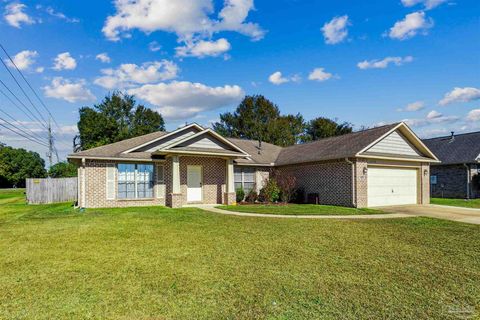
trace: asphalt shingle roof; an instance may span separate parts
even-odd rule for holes
[[[276,161],[276,165],[284,165],[308,162],[346,158],[355,156],[360,151],[398,125],[398,123],[387,125],[334,137],[323,139],[308,143],[296,145],[284,148],[280,153]]]
[[[235,161],[242,164],[285,165],[301,163],[345,158],[354,156],[360,151],[398,125],[398,123],[391,124],[335,137],[323,139],[309,143],[301,144],[283,148],[269,143],[262,142],[260,149],[258,145],[258,141],[232,138],[227,139],[233,143],[250,155],[249,159],[238,158]],[[125,140],[111,144],[75,153],[70,156],[79,157],[102,157],[142,159],[151,159],[151,154],[147,152],[132,152],[127,154],[123,153],[125,151],[160,137],[169,132],[155,132],[149,134]]]
[[[440,137],[422,140],[427,147],[438,157],[441,162],[441,165],[468,163],[476,163],[480,154],[480,131],[470,133],[454,135],[452,140],[451,136]]]

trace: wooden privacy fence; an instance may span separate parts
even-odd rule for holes
[[[26,179],[26,188],[27,204],[43,204],[77,201],[77,194],[78,186],[76,176],[71,178],[64,178]]]

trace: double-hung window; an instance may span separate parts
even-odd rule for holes
[[[250,167],[235,167],[234,170],[234,178],[235,188],[236,190],[241,188],[247,193],[254,188],[255,184],[255,169]]]
[[[153,170],[153,165],[149,164],[118,164],[118,199],[132,199],[153,198],[153,187],[154,183]]]

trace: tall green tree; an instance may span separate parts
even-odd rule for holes
[[[213,124],[213,129],[218,133],[228,137],[241,138],[259,140],[283,146],[292,145],[299,141],[304,129],[304,122],[303,118],[300,114],[294,115],[281,115],[278,106],[261,95],[254,95],[245,97],[233,113],[229,112],[220,115],[220,121]]]
[[[322,117],[318,117],[310,121],[306,124],[305,134],[302,140],[305,142],[317,140],[329,137],[337,136],[349,133],[351,133],[353,130],[352,124],[347,122],[340,123],[336,122],[339,120],[334,120]]]
[[[52,166],[51,166],[48,172],[48,175],[53,178],[74,177],[78,176],[77,175],[77,168],[75,165],[68,162],[59,162]]]
[[[46,177],[45,163],[38,153],[20,148],[21,149],[14,148],[0,144],[0,188],[9,188],[14,186],[19,187],[25,187],[25,178],[41,178]]]
[[[147,108],[142,105],[137,105],[133,96],[118,92],[114,92],[113,94],[106,96],[101,103],[92,107],[83,107],[79,110],[80,118],[78,125],[79,135],[75,138],[76,150],[84,150],[100,146],[133,137],[157,131],[165,131],[165,126],[164,119],[159,113]]]

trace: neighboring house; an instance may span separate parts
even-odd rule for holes
[[[297,177],[297,184],[309,198],[323,204],[359,207],[404,204],[429,204],[429,164],[439,160],[403,122],[284,148],[267,143],[248,140],[224,138],[210,129],[206,129],[196,124],[187,125],[172,132],[156,132],[69,155],[68,160],[79,165],[79,207],[113,207],[159,205],[178,207],[189,204],[231,204],[235,202],[235,189],[241,186],[248,191],[252,188],[260,189],[272,170],[279,174],[289,174]]]
[[[480,168],[480,132],[475,132],[455,135],[453,132],[450,136],[422,140],[442,162],[431,166],[431,189],[433,197],[458,198],[480,198],[479,180]]]

